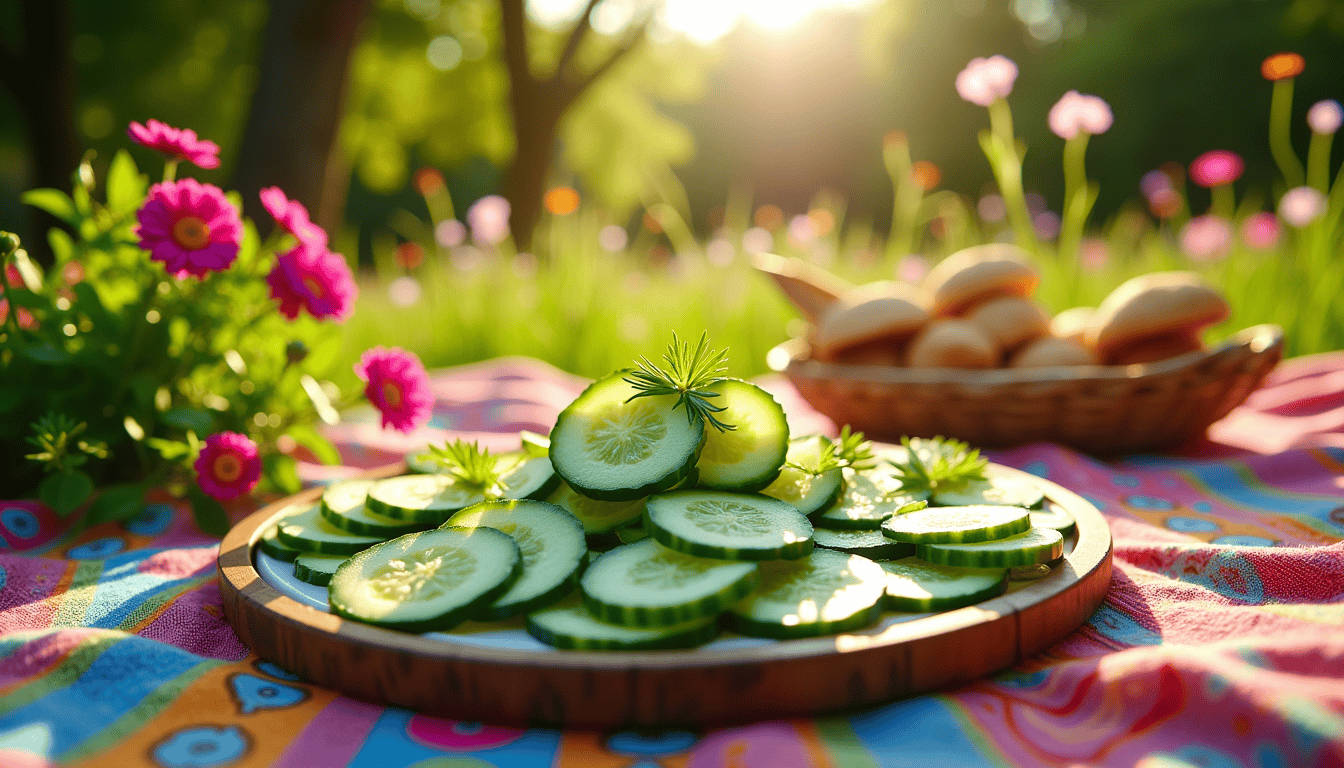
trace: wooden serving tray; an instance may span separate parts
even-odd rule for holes
[[[1066,539],[1066,555],[1046,577],[1013,584],[1006,594],[971,607],[916,617],[888,612],[877,626],[864,631],[813,639],[715,644],[695,649],[668,651],[618,651],[522,650],[398,632],[345,620],[291,599],[263,578],[256,566],[256,543],[272,521],[291,504],[315,502],[322,488],[313,488],[259,510],[235,526],[222,541],[218,562],[224,612],[240,639],[258,655],[306,679],[360,699],[445,717],[501,724],[605,728],[640,726],[707,725],[815,715],[883,703],[902,697],[966,683],[1029,657],[1081,626],[1100,605],[1110,583],[1112,544],[1107,522],[1092,504],[1058,485],[1014,469],[991,464],[990,473],[1029,480],[1077,520],[1077,532]],[[368,475],[385,478],[405,471],[395,464]]]

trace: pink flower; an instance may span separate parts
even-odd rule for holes
[[[219,146],[213,142],[198,139],[196,133],[189,129],[180,129],[169,126],[155,119],[149,119],[146,126],[136,122],[131,122],[128,128],[128,134],[136,143],[164,154],[171,160],[187,160],[204,169],[212,169],[219,166],[218,154],[220,150]]]
[[[358,293],[358,287],[344,256],[330,251],[324,246],[309,245],[300,242],[296,247],[277,256],[276,264],[266,278],[272,298],[280,302],[279,311],[291,321],[296,320],[301,309],[306,309],[314,318],[344,321],[352,312]]]
[[[1235,153],[1225,150],[1212,150],[1201,155],[1192,162],[1190,168],[1190,177],[1198,185],[1209,188],[1235,182],[1244,172],[1244,161]]]
[[[168,272],[179,278],[191,275],[201,278],[211,271],[227,269],[237,257],[243,229],[237,210],[231,205],[218,187],[187,178],[183,180],[156,184],[150,189],[148,198],[137,214],[139,224],[135,229],[141,248],[150,251],[152,260],[163,262]]]
[[[1241,227],[1241,239],[1249,247],[1260,250],[1267,250],[1273,248],[1278,242],[1281,232],[1281,228],[1274,214],[1262,211],[1252,215],[1245,220]]]
[[[369,401],[381,412],[383,428],[391,427],[402,432],[409,432],[429,421],[434,400],[428,377],[419,359],[413,354],[398,348],[375,347],[364,352],[359,363],[354,368],[357,375],[367,383],[365,394]]]
[[[511,205],[507,199],[498,195],[488,195],[480,199],[468,209],[467,219],[471,229],[473,240],[482,245],[497,245],[509,236],[509,219],[511,212]]]
[[[1313,132],[1320,134],[1335,134],[1344,122],[1344,109],[1338,101],[1332,100],[1323,100],[1316,103],[1308,110],[1307,121]]]
[[[1300,228],[1306,226],[1316,220],[1326,211],[1327,203],[1325,195],[1315,188],[1306,186],[1300,186],[1289,190],[1280,198],[1278,209],[1278,216],[1292,226]]]
[[[1209,261],[1225,255],[1232,242],[1233,232],[1230,223],[1221,217],[1209,213],[1190,220],[1181,232],[1181,248],[1195,261]]]
[[[1141,178],[1140,185],[1141,190],[1145,196],[1150,198],[1162,190],[1172,190],[1172,182],[1169,176],[1164,172],[1160,170],[1153,170],[1148,172]]]
[[[986,108],[997,99],[1007,97],[1011,92],[1019,70],[1014,62],[1001,55],[996,55],[988,58],[975,57],[956,77],[955,86],[960,97],[969,102]]]
[[[202,450],[194,465],[199,486],[205,493],[219,500],[229,500],[248,493],[258,484],[262,469],[256,444],[245,435],[232,432],[223,432],[208,437]]]
[[[274,186],[260,190],[259,196],[263,205],[280,227],[297,238],[300,243],[324,249],[328,242],[327,235],[323,229],[310,221],[308,210],[298,200],[290,200],[279,187]]]
[[[1113,124],[1113,114],[1107,102],[1097,96],[1082,94],[1070,89],[1051,109],[1048,118],[1049,127],[1057,135],[1067,140],[1073,139],[1081,132],[1093,135],[1105,133]]]

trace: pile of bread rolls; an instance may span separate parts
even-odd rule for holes
[[[887,280],[834,291],[832,282],[818,295],[809,295],[807,308],[790,296],[814,321],[810,336],[814,359],[844,364],[974,369],[1133,364],[1155,362],[1202,349],[1202,331],[1227,318],[1230,309],[1224,297],[1191,272],[1158,272],[1135,277],[1116,288],[1096,308],[1078,307],[1052,317],[1032,298],[1041,278],[1026,253],[1014,245],[995,243],[964,249],[949,256],[932,269],[921,286]]]

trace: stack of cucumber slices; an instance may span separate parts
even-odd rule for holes
[[[1074,522],[1028,482],[971,472],[955,483],[929,482],[937,453],[948,449],[941,440],[907,443],[907,450],[872,455],[869,444],[845,430],[838,442],[817,434],[791,439],[782,408],[766,391],[748,382],[720,377],[701,347],[671,350],[666,371],[643,361],[638,371],[619,371],[594,383],[561,413],[549,438],[525,432],[522,450],[497,455],[458,446],[408,457],[409,474],[380,481],[350,480],[329,485],[318,504],[288,511],[258,542],[265,554],[294,564],[295,578],[327,587],[331,612],[352,620],[412,632],[443,631],[465,620],[494,621],[524,617],[528,633],[554,647],[590,649],[681,648],[705,643],[724,629],[752,637],[811,638],[875,625],[884,610],[923,613],[963,607],[1003,593],[1012,568],[1050,563],[1063,555],[1063,538]],[[915,474],[903,462],[917,453],[926,459]]]

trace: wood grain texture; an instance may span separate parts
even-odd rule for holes
[[[1024,587],[980,604],[874,630],[822,638],[776,642],[757,648],[622,652],[508,650],[461,645],[350,622],[295,602],[264,582],[254,566],[253,552],[259,538],[278,513],[291,504],[316,500],[321,489],[312,489],[258,511],[232,529],[221,544],[219,567],[224,611],[241,640],[261,656],[309,680],[371,702],[397,705],[444,717],[502,724],[605,728],[635,726],[706,725],[817,715],[868,706],[972,681],[1033,655],[1080,626],[1098,608],[1110,583],[1112,544],[1107,522],[1096,508],[1067,489],[1014,469],[992,465],[992,472],[1034,482],[1078,521],[1075,548],[1044,577]],[[378,477],[399,474],[400,466],[378,470]]]

